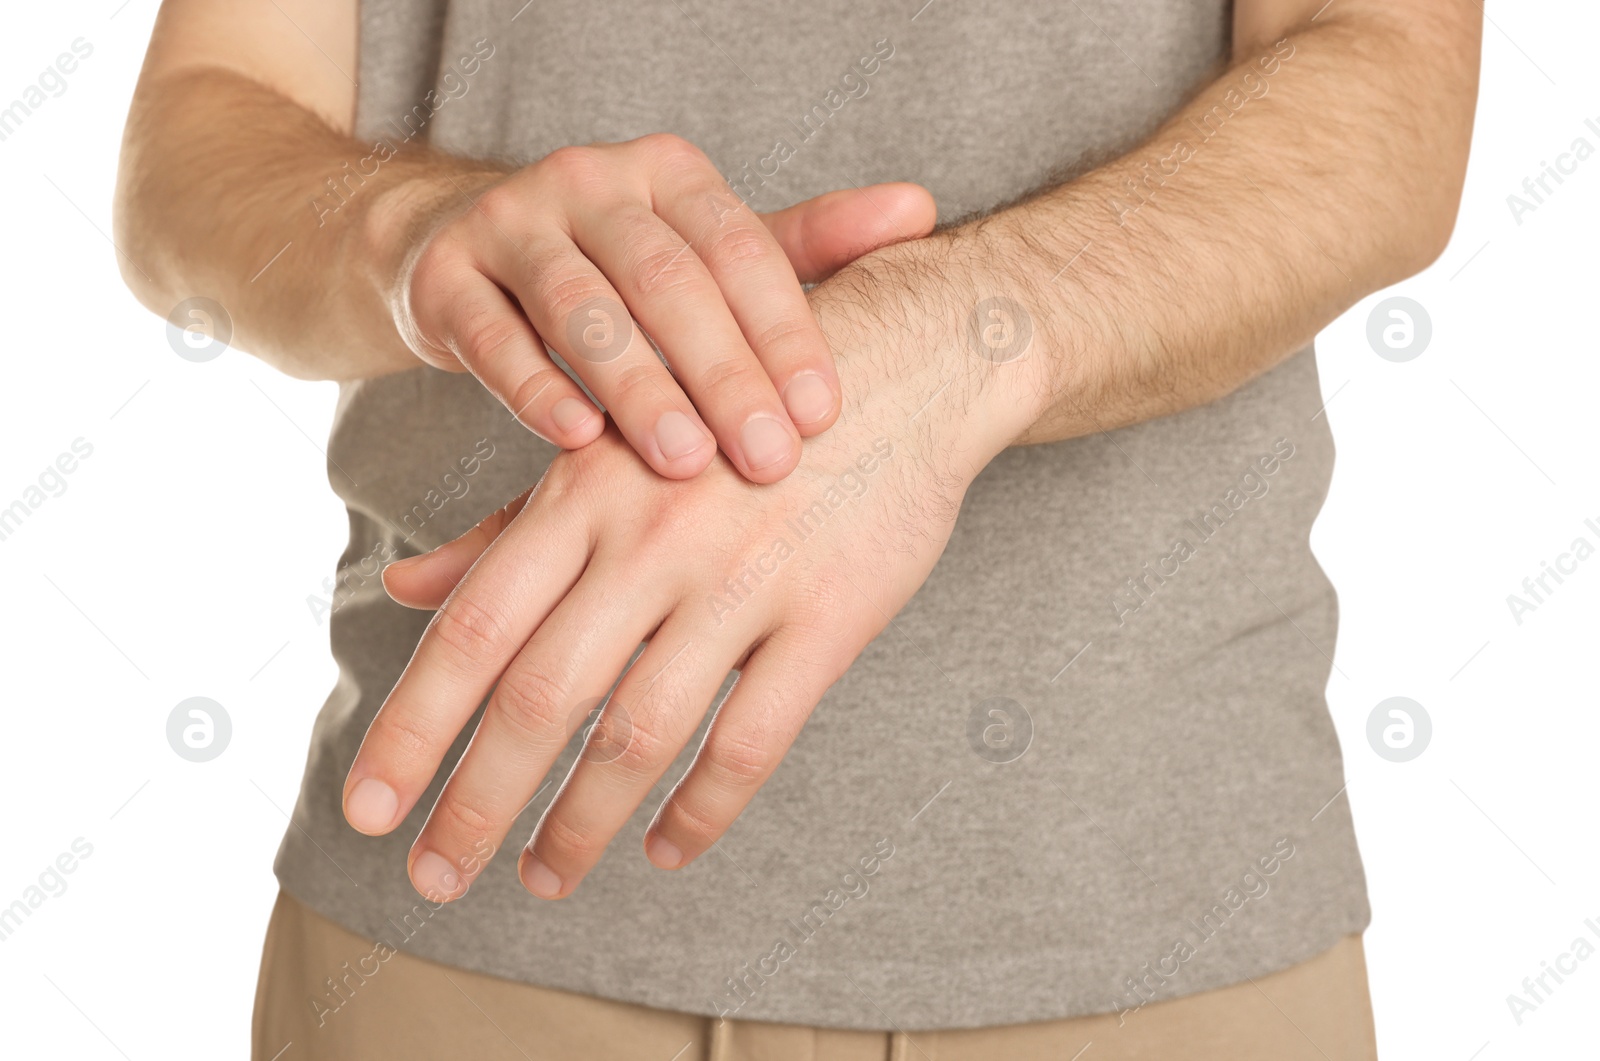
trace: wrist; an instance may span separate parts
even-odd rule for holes
[[[390,185],[374,195],[353,234],[351,248],[359,266],[386,302],[390,302],[401,288],[411,260],[437,226],[468,207],[479,192],[505,177],[505,171],[478,167],[458,170],[442,169],[438,165],[425,163],[425,168]]]
[[[1050,394],[1050,346],[1038,332],[1040,296],[996,270],[980,238],[965,230],[953,230],[887,247],[858,259],[812,291],[812,305],[840,364],[846,416],[860,416],[881,424],[902,423],[910,433],[957,457],[973,474],[1022,436],[1047,407]]]

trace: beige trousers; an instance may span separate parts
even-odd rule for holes
[[[1115,1014],[968,1030],[895,1033],[838,1030],[702,1017],[553,990],[451,967],[397,952],[375,963],[374,944],[321,917],[285,893],[280,893],[268,928],[256,998],[253,1031],[253,1061],[429,1061],[452,1058],[493,1061],[980,1061],[1374,1061],[1376,1052],[1361,937],[1353,934],[1313,960],[1245,983],[1145,1006],[1120,1024]],[[324,980],[363,958],[378,971],[329,1003]]]

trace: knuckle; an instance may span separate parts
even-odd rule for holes
[[[588,862],[599,853],[599,839],[591,829],[579,824],[575,824],[565,815],[553,812],[540,824],[537,845],[542,856],[551,856],[545,860],[568,864]]]
[[[596,283],[595,277],[578,270],[557,270],[542,268],[533,270],[528,279],[528,287],[551,318],[563,329],[568,320],[591,300],[599,297],[610,298],[606,290]],[[564,336],[564,332],[558,329],[557,334]]]
[[[635,271],[636,275],[635,284],[640,294],[645,297],[657,297],[695,286],[708,279],[702,263],[692,249],[686,245],[660,247],[640,255]]]
[[[754,401],[759,393],[759,382],[765,377],[752,358],[742,355],[720,357],[696,368],[695,373],[699,387],[716,395],[727,395],[730,391]],[[725,403],[717,402],[719,408]]]
[[[610,765],[629,778],[653,778],[664,769],[671,756],[672,749],[654,728],[641,726],[636,720],[631,726],[624,743]]]
[[[783,316],[760,330],[753,338],[755,349],[772,350],[795,348],[820,360],[827,357],[828,349],[814,318],[809,320],[797,317]]]
[[[436,734],[427,730],[407,716],[386,711],[378,718],[377,731],[380,747],[384,756],[392,761],[397,759],[406,764],[426,761],[437,740]]]
[[[694,836],[707,846],[716,841],[726,829],[728,823],[720,819],[711,807],[701,805],[699,797],[681,789],[669,799],[662,815],[666,825],[666,831],[679,836]]]
[[[758,787],[771,770],[775,758],[766,740],[752,731],[736,730],[722,732],[714,726],[706,740],[703,758],[708,778],[720,786],[737,790],[746,790]]]
[[[498,227],[517,224],[528,216],[527,199],[515,181],[504,181],[485,190],[475,201],[476,208],[491,222]]]
[[[698,147],[683,137],[667,132],[657,132],[642,137],[639,142],[657,158],[664,163],[682,165],[693,164],[703,161],[705,157]]]
[[[658,395],[673,393],[677,386],[660,377],[668,375],[653,356],[643,363],[630,363],[618,370],[613,383],[613,388],[616,398],[611,404],[614,409],[649,408],[665,402]]]
[[[524,336],[522,324],[508,313],[483,310],[460,322],[457,328],[454,343],[458,355],[478,359],[490,358],[498,352],[522,340]]]
[[[732,267],[749,267],[765,262],[771,258],[774,250],[769,238],[763,232],[742,223],[722,227],[706,241],[706,252],[708,257],[722,264]]]
[[[511,645],[508,621],[494,609],[479,603],[470,596],[457,593],[448,598],[436,614],[431,626],[437,639],[455,653],[458,659],[475,664],[483,660],[497,658]]]
[[[519,669],[505,675],[496,689],[493,700],[494,709],[509,724],[524,735],[542,741],[564,741],[566,734],[566,720],[564,710],[567,690],[561,681],[535,669]]]
[[[537,164],[541,171],[568,185],[586,185],[599,179],[605,173],[605,163],[602,154],[594,148],[580,145],[567,145],[554,150]]]
[[[472,848],[478,846],[483,839],[498,835],[500,824],[496,816],[472,802],[456,794],[447,798],[441,799],[434,813],[445,835],[455,840],[465,841],[463,847]]]

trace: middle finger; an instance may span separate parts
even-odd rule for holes
[[[437,899],[458,899],[489,859],[587,714],[586,706],[603,694],[665,611],[665,601],[652,601],[633,587],[618,588],[616,581],[585,575],[532,637],[502,675],[471,741],[441,793],[410,853],[410,875],[419,893]]]
[[[772,382],[735,319],[724,294],[694,247],[645,206],[594,205],[574,211],[572,235],[579,248],[611,281],[638,322],[657,344],[725,453],[747,480],[764,483],[776,481],[788,473],[799,460],[800,438]],[[763,244],[750,244],[782,258],[777,242],[762,229]],[[791,269],[788,284],[795,299],[805,304]],[[804,313],[816,328],[808,307]]]
[[[630,818],[693,735],[722,682],[748,645],[749,637],[731,629],[710,635],[700,625],[669,617],[616,688],[595,731],[605,739],[597,754],[587,752],[577,761],[559,793],[538,824],[519,862],[519,877],[530,892],[544,899],[559,899],[571,893],[599,859],[609,842]]]

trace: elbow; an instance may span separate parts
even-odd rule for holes
[[[1366,26],[1367,35],[1383,41],[1377,53],[1387,58],[1385,70],[1412,68],[1409,82],[1393,91],[1374,113],[1377,120],[1370,133],[1373,188],[1382,188],[1392,264],[1404,270],[1396,280],[1418,273],[1437,261],[1449,245],[1457,222],[1469,159],[1477,101],[1481,14],[1444,4],[1431,11],[1425,5],[1406,5],[1417,10],[1385,14],[1381,25]]]
[[[1425,270],[1441,257],[1453,238],[1462,200],[1466,167],[1466,152],[1464,143],[1459,151],[1449,150],[1434,156],[1433,164],[1406,169],[1396,164],[1390,171],[1404,174],[1401,182],[1390,178],[1382,201],[1388,205],[1368,218],[1369,231],[1376,237],[1372,243],[1382,261],[1378,269],[1382,286],[1393,284]]]
[[[129,189],[125,172],[119,172],[116,191],[113,202],[112,235],[115,256],[123,282],[139,303],[154,311],[160,299],[159,290],[149,267],[138,259],[147,257],[140,205]]]
[[[112,241],[119,270],[125,285],[142,305],[163,316],[170,310],[170,289],[161,282],[163,254],[158,242],[161,226],[155,222],[151,190],[154,183],[148,170],[148,152],[141,147],[138,120],[139,102],[136,98],[124,136],[118,164],[112,206]]]
[[[1465,159],[1460,165],[1440,174],[1423,196],[1419,208],[1412,250],[1411,273],[1420,272],[1433,264],[1442,256],[1452,239],[1459,215],[1465,174]]]
[[[1458,216],[1460,197],[1458,193],[1443,197],[1443,201],[1430,204],[1407,229],[1407,238],[1404,244],[1394,248],[1398,274],[1391,282],[1397,282],[1421,272],[1432,265],[1441,257],[1451,241]]]

